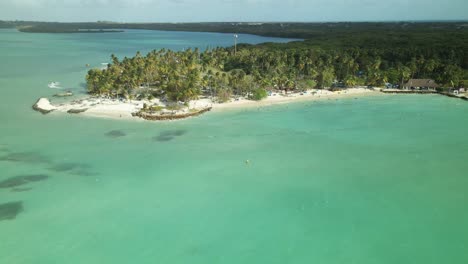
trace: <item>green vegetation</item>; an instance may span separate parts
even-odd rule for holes
[[[166,106],[167,111],[168,110],[175,111],[182,110],[185,106],[178,104],[173,104]]]
[[[159,97],[163,96],[172,101],[185,101],[196,98],[200,94],[201,74],[200,64],[198,62],[199,52],[190,50],[183,52],[175,52],[167,50],[152,51],[144,58],[138,52],[134,58],[124,58],[121,62],[114,56],[112,56],[112,62],[105,70],[94,69],[90,70],[86,78],[87,82],[88,91],[93,94],[107,95],[115,97],[120,96],[128,98],[138,98]]]
[[[148,112],[158,112],[163,110],[165,108],[162,106],[154,105],[148,106],[145,102],[142,109],[142,110]]]
[[[186,102],[201,95],[212,97],[222,103],[233,97],[243,96],[256,100],[266,97],[267,91],[276,90],[288,91],[315,88],[367,86],[382,86],[386,83],[401,84],[411,78],[430,78],[447,87],[458,87],[466,85],[464,80],[468,79],[468,24],[463,22],[437,23],[268,23],[259,24],[237,23],[150,24],[80,23],[41,23],[30,25],[25,22],[18,22],[24,31],[37,32],[57,30],[53,32],[89,29],[106,29],[127,28],[250,33],[269,36],[306,38],[304,41],[297,41],[284,44],[268,43],[257,45],[239,44],[236,53],[232,47],[209,49],[202,51],[189,49],[181,52],[176,52],[165,49],[151,52],[144,57],[138,52],[135,57],[119,59],[112,55],[112,63],[104,70],[94,69],[89,71],[87,78],[88,91],[93,94],[132,98],[161,98],[171,101],[179,101]]]
[[[87,79],[88,91],[93,94],[120,96],[128,98],[145,98],[158,97],[173,101],[188,101],[202,95],[217,97],[222,102],[227,100],[232,96],[242,96],[257,100],[266,97],[266,90],[281,90],[288,91],[312,88],[338,87],[362,85],[381,86],[388,82],[398,84],[411,78],[432,78],[442,84],[449,86],[462,86],[466,73],[466,55],[463,49],[456,50],[448,48],[438,49],[431,43],[417,48],[409,46],[388,47],[384,45],[380,47],[315,47],[307,41],[301,43],[252,45],[240,45],[235,56],[232,48],[218,48],[201,52],[197,49],[178,52],[167,50],[152,51],[146,57],[138,53],[134,58],[125,58],[121,61],[112,55],[112,62],[105,70],[93,69],[88,72]]]
[[[257,88],[259,89],[255,89],[249,97],[249,99],[255,100],[258,101],[263,99],[267,97],[268,96],[268,92],[265,89],[261,88]]]

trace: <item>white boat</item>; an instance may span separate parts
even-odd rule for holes
[[[48,87],[54,89],[62,88],[60,86],[60,83],[58,82],[52,82],[48,84]]]
[[[99,69],[103,70],[108,68],[109,64],[110,63],[101,63],[101,68]]]

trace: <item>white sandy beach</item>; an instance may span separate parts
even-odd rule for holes
[[[255,107],[262,107],[266,106],[296,102],[316,100],[323,100],[343,98],[354,97],[366,95],[376,95],[380,94],[380,92],[367,89],[363,88],[353,88],[342,91],[333,92],[326,90],[310,90],[305,93],[291,93],[287,95],[275,94],[277,95],[271,95],[264,99],[260,101],[254,101],[245,99],[233,100],[229,102],[220,104],[212,104],[214,111],[218,110],[242,108]],[[192,101],[190,106],[200,107],[198,106],[202,105],[202,107],[204,102],[207,107],[212,100],[206,99],[202,100]]]
[[[345,90],[333,92],[326,90],[310,90],[305,93],[290,93],[286,95],[278,93],[275,93],[260,101],[254,101],[241,98],[237,99],[233,99],[229,102],[223,103],[214,103],[211,99],[207,98],[190,101],[188,108],[176,111],[172,111],[166,110],[166,113],[179,114],[189,113],[191,109],[202,109],[212,107],[212,111],[218,111],[232,109],[239,109],[253,107],[261,107],[285,103],[318,100],[326,100],[355,97],[374,95],[380,95],[380,92],[363,88],[354,88]],[[158,98],[150,101],[146,100],[139,101],[135,100],[121,100],[92,97],[77,99],[67,103],[54,104],[45,98],[41,98],[36,104],[36,106],[47,111],[49,110],[53,111],[66,113],[71,110],[80,112],[79,114],[85,116],[107,118],[141,120],[141,118],[132,116],[132,114],[142,109],[144,104],[151,105],[155,104],[164,106],[164,103],[160,102]]]

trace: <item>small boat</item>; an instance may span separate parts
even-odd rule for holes
[[[48,87],[54,89],[60,88],[59,85],[60,87],[60,83],[58,82],[52,82],[48,84]]]
[[[109,65],[109,63],[101,63],[101,65],[100,69],[103,70],[107,69]]]

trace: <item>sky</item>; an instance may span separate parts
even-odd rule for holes
[[[371,21],[434,20],[468,20],[468,0],[0,0],[0,20],[25,20],[71,22],[96,21],[133,22],[182,22],[245,21],[256,22],[283,21],[315,22],[330,21]]]

